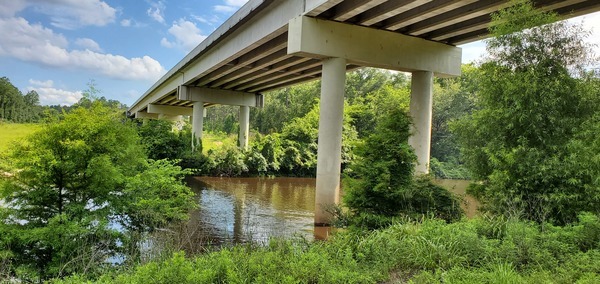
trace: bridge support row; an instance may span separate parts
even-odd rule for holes
[[[146,112],[136,112],[135,117],[140,118],[165,119],[176,121],[180,121],[183,115],[190,116],[192,125],[192,147],[195,148],[199,145],[203,135],[203,121],[206,114],[206,109],[205,104],[215,105],[218,104],[239,106],[239,123],[240,127],[238,137],[238,144],[242,149],[247,149],[249,137],[250,107],[263,107],[263,99],[262,94],[257,94],[245,92],[197,87],[181,85],[177,89],[177,96],[179,100],[184,100],[193,102],[192,108],[179,106],[151,104],[148,105]]]
[[[446,76],[460,76],[461,52],[460,48],[388,31],[374,29],[304,16],[300,16],[291,20],[288,27],[288,54],[319,59],[323,60],[318,145],[315,221],[316,226],[330,224],[332,215],[326,211],[331,205],[338,204],[340,195],[341,145],[346,64],[374,67],[407,72],[412,72],[412,79],[410,113],[413,120],[412,135],[408,142],[415,150],[418,161],[415,168],[415,174],[427,174],[429,170],[429,162],[431,131],[433,75]]]

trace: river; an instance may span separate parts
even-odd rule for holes
[[[177,228],[180,247],[187,250],[196,250],[204,245],[224,245],[236,243],[259,242],[265,242],[271,237],[298,237],[312,240],[315,235],[325,234],[321,231],[315,232],[313,221],[315,186],[315,178],[237,178],[195,177],[187,181],[195,193],[199,208],[191,212],[189,221],[185,227]],[[464,195],[465,189],[469,182],[462,180],[437,180],[436,182],[457,194]],[[473,216],[476,212],[476,201],[467,195],[463,207],[469,216]]]

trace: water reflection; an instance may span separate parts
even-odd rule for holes
[[[242,243],[251,241],[262,242],[266,241],[271,237],[282,237],[301,236],[308,239],[312,239],[313,231],[315,180],[308,178],[230,178],[196,177],[188,181],[196,195],[200,208],[191,214],[188,227],[192,228],[196,227],[201,229],[195,231],[194,238],[201,242],[214,244],[233,243]]]
[[[265,242],[271,237],[286,237],[299,236],[310,240],[314,238],[323,239],[331,232],[326,228],[314,228],[315,178],[237,178],[195,177],[189,179],[188,183],[196,194],[196,199],[200,207],[191,213],[189,222],[184,226],[177,228],[172,228],[168,238],[177,238],[176,242],[179,247],[191,253],[199,252],[209,245],[222,245],[251,242]],[[451,180],[436,180],[437,183],[458,195],[464,195],[469,181]],[[471,196],[464,196],[465,202],[463,206],[469,217],[475,216],[477,203]]]

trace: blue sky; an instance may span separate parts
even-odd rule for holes
[[[244,4],[248,0],[119,0],[0,0],[0,77],[5,76],[24,93],[30,90],[39,92],[41,104],[72,104],[81,97],[81,91],[87,89],[87,85],[92,79],[103,96],[130,105],[169,69]],[[464,46],[464,62],[479,58],[484,51],[484,43],[475,43]],[[584,18],[584,25],[600,29],[600,12]],[[600,45],[600,34],[597,30],[592,37]]]

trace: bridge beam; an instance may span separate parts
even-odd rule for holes
[[[174,116],[181,116],[179,115],[191,116],[192,114],[192,108],[187,107],[175,106],[163,105],[153,104],[149,104],[147,107],[147,113],[150,113],[159,114],[159,119],[161,119],[161,114],[163,115]]]
[[[293,19],[289,22],[288,41],[288,54],[293,55],[316,58],[329,58],[336,57],[346,59],[349,64],[409,72],[418,71],[431,71],[437,76],[446,77],[459,76],[461,71],[461,61],[462,53],[461,48],[393,32],[314,18],[302,16]]]
[[[158,114],[145,112],[136,112],[135,114],[135,118],[140,119],[158,119]]]
[[[262,107],[262,94],[249,93],[247,92],[218,89],[199,87],[181,85],[177,89],[177,95],[179,100],[183,100],[215,104],[257,107]]]
[[[177,89],[177,96],[179,100],[194,101],[192,123],[193,141],[197,141],[202,138],[203,122],[202,114],[204,110],[204,103],[227,105],[235,105],[240,107],[239,112],[239,123],[240,127],[238,137],[238,144],[242,149],[247,149],[248,145],[249,129],[249,107],[263,107],[263,95],[245,92],[237,91],[180,85]]]

